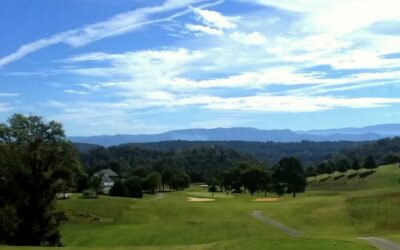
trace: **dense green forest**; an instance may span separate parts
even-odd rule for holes
[[[400,137],[396,137],[392,138],[388,138],[379,140],[374,142],[366,143],[358,147],[344,149],[340,152],[350,158],[357,158],[362,159],[369,155],[373,155],[380,164],[391,164],[397,162],[399,162],[400,158]]]
[[[349,142],[345,141],[339,142],[315,142],[307,141],[288,143],[266,142],[226,141],[169,141],[165,142],[136,144],[129,144],[127,145],[143,148],[167,151],[165,150],[181,150],[189,147],[213,145],[236,150],[237,151],[244,154],[249,155],[257,159],[270,165],[274,165],[282,158],[286,156],[292,156],[298,158],[305,165],[312,165],[326,158],[330,154],[339,153],[341,150],[355,148],[365,144],[362,142]]]
[[[87,171],[89,176],[100,169],[109,168],[123,176],[128,175],[135,171],[141,170],[143,172],[155,171],[160,172],[164,169],[169,169],[173,172],[184,172],[190,175],[192,181],[204,181],[210,176],[214,175],[218,172],[229,169],[244,163],[251,165],[262,165],[262,163],[250,156],[239,153],[233,149],[229,149],[217,146],[208,146],[190,147],[180,150],[169,150],[165,151],[140,148],[135,146],[126,145],[107,148],[99,147],[89,150],[81,151],[81,160]]]
[[[358,172],[360,168],[370,169],[372,171],[380,165],[386,165],[400,162],[400,137],[396,137],[392,138],[388,138],[379,140],[374,142],[364,143],[358,147],[350,148],[346,148],[337,153],[330,154],[323,160],[316,165],[307,167],[307,176],[315,176],[318,174],[328,174],[329,176],[336,171],[343,174],[348,170],[351,169]]]
[[[227,149],[232,149],[238,152],[252,157],[260,161],[270,165],[274,165],[282,158],[286,156],[293,156],[301,160],[304,165],[314,165],[323,160],[329,155],[339,153],[343,150],[357,148],[368,143],[362,142],[349,142],[345,141],[339,142],[317,142],[305,141],[293,143],[259,142],[231,141],[164,141],[166,142],[126,144],[111,148],[117,148],[124,147],[129,147],[166,152],[167,151],[181,151],[189,148],[204,147],[210,147],[215,146]],[[91,150],[102,147],[92,144],[74,143],[75,147],[83,154],[87,154]]]
[[[156,170],[165,167],[188,173],[193,181],[204,181],[211,176],[244,163],[251,165],[260,165],[274,167],[283,157],[290,156],[298,158],[304,167],[316,170],[320,167],[319,172],[342,171],[359,166],[363,168],[368,157],[371,165],[388,164],[400,162],[400,137],[394,137],[371,142],[316,142],[304,141],[296,143],[253,142],[233,141],[212,141],[208,142],[200,141],[171,141],[155,143],[128,144],[107,148],[89,144],[74,144],[81,154],[81,159],[89,174],[103,168],[110,168],[120,173],[128,173],[138,168]]]
[[[293,157],[283,157],[273,168],[251,156],[240,153],[234,150],[213,145],[190,146],[181,150],[170,150],[164,151],[139,148],[131,145],[124,145],[110,148],[98,147],[81,154],[82,163],[86,168],[90,176],[97,170],[109,168],[116,172],[123,178],[127,178],[133,182],[140,183],[143,190],[153,193],[157,190],[166,191],[165,186],[170,190],[178,190],[186,185],[176,185],[173,177],[182,174],[187,174],[191,182],[207,182],[210,192],[222,191],[239,193],[248,191],[252,196],[256,191],[269,192],[274,192],[280,195],[291,192],[294,197],[297,192],[305,191],[305,174],[300,161]],[[116,196],[124,196],[119,190],[124,188],[118,184],[111,190],[109,194],[114,195],[114,188],[118,189]]]

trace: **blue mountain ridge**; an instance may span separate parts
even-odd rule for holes
[[[294,131],[287,129],[265,130],[253,128],[240,127],[228,128],[200,129],[191,129],[175,130],[157,134],[142,134],[136,135],[124,134],[110,135],[88,136],[76,136],[68,137],[69,140],[76,143],[85,143],[96,144],[104,146],[111,146],[128,143],[141,143],[179,140],[192,141],[255,141],[264,142],[268,141],[277,142],[296,142],[304,140],[313,141],[369,141],[381,139],[387,137],[400,136],[400,124],[384,124],[358,128],[349,128],[302,131]]]

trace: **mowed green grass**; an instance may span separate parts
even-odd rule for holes
[[[97,199],[82,199],[77,195],[73,195],[71,199],[59,201],[60,207],[66,210],[72,219],[61,226],[62,240],[67,247],[63,249],[190,249],[374,249],[356,237],[363,236],[380,236],[400,241],[400,170],[397,166],[384,166],[378,168],[377,172],[365,178],[346,178],[353,173],[348,171],[345,177],[335,180],[331,179],[310,184],[307,192],[294,198],[287,195],[277,202],[254,202],[255,197],[249,195],[235,194],[227,196],[223,193],[214,193],[214,202],[188,202],[186,197],[212,197],[201,185],[193,185],[189,190],[173,193],[165,193],[164,198],[156,200],[153,196],[147,194],[143,200],[102,196]],[[252,217],[251,212],[255,210],[261,210],[268,216],[302,232],[303,238],[291,238],[273,227],[262,223]],[[50,249],[48,248],[28,248],[0,247],[0,249]],[[319,176],[317,181],[326,177]],[[262,197],[261,193],[256,197]]]

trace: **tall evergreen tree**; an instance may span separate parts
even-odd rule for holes
[[[343,174],[344,173],[350,168],[350,164],[347,159],[344,158],[340,160],[339,161],[337,164],[337,170],[341,173]]]
[[[377,166],[375,159],[373,155],[368,155],[364,162],[364,168],[369,169],[375,169]]]
[[[325,173],[329,175],[330,178],[333,173],[335,169],[335,164],[331,161],[329,160],[326,164]]]
[[[358,172],[361,167],[359,162],[358,159],[355,158],[353,161],[352,165],[352,169],[357,172],[358,175]]]

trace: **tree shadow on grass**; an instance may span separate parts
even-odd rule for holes
[[[346,175],[342,174],[333,178],[335,179],[333,180],[337,180],[342,178]]]
[[[348,175],[348,177],[346,178],[351,179],[357,176],[358,174],[359,173],[355,173]]]
[[[364,172],[359,174],[359,178],[365,178],[375,173],[375,171],[373,170],[369,170],[371,171]]]
[[[313,179],[309,181],[308,181],[307,185],[308,183],[308,185],[311,184],[317,180]]]
[[[324,178],[319,180],[319,182],[323,182],[331,178],[332,177],[326,177]]]

